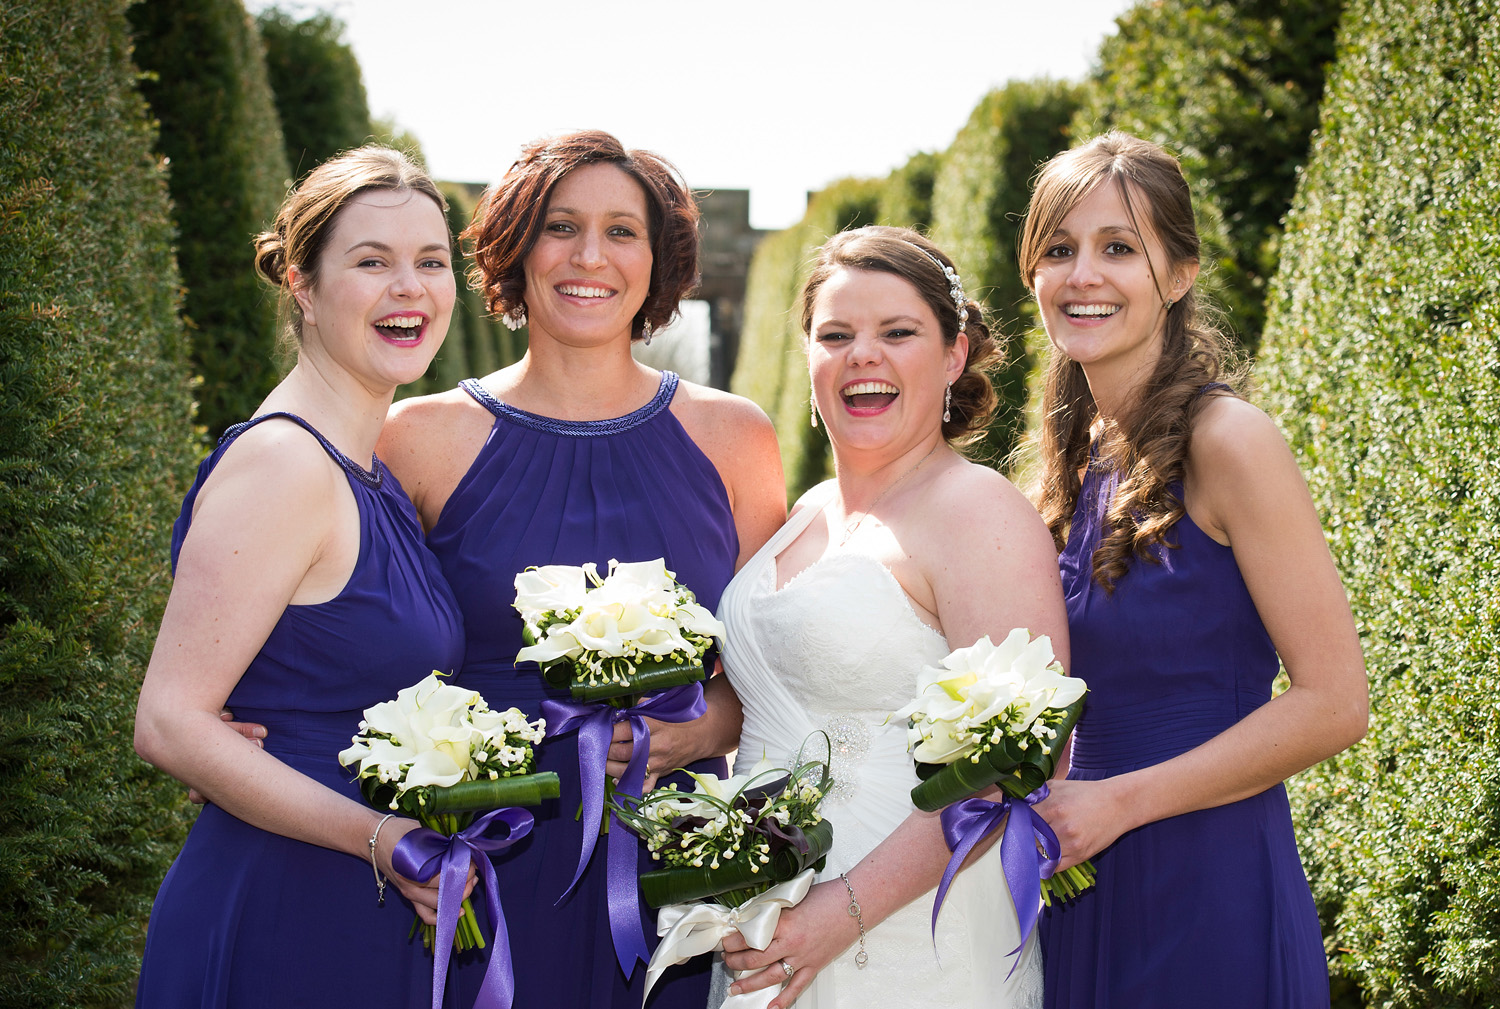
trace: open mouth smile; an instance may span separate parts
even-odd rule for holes
[[[840,396],[848,407],[857,411],[878,411],[890,405],[899,395],[899,390],[890,383],[880,380],[865,380],[852,383],[840,390]]]
[[[387,341],[398,344],[413,344],[421,341],[428,319],[422,314],[396,314],[380,319],[373,324],[376,329]]]
[[[1062,307],[1063,311],[1070,319],[1089,320],[1102,320],[1115,314],[1120,310],[1120,306],[1109,304],[1069,304]]]

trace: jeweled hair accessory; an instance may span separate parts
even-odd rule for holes
[[[955,306],[959,320],[958,330],[961,334],[966,328],[968,319],[967,298],[963,290],[961,278],[953,267],[945,264],[929,251],[914,243],[909,243],[935,264],[943,273],[949,284],[949,292]]]

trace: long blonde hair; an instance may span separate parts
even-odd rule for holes
[[[1189,288],[1166,313],[1161,354],[1132,411],[1106,425],[1092,465],[1119,473],[1119,480],[1092,563],[1094,579],[1109,592],[1136,556],[1157,562],[1170,528],[1186,513],[1180,492],[1195,417],[1206,401],[1206,388],[1225,379],[1230,356],[1228,340],[1206,319],[1197,287]],[[1053,236],[1072,209],[1103,185],[1116,185],[1137,233],[1146,234],[1136,217],[1140,211],[1167,254],[1164,274],[1147,260],[1162,297],[1161,277],[1199,258],[1199,243],[1188,185],[1176,158],[1156,144],[1114,130],[1053,158],[1039,173],[1022,233],[1019,258],[1023,283],[1034,292],[1035,274]],[[1081,487],[1081,473],[1089,463],[1091,433],[1099,414],[1081,366],[1065,354],[1052,351],[1045,376],[1041,446],[1043,464],[1038,505],[1059,549],[1065,544]]]

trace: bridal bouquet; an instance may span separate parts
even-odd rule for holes
[[[534,773],[534,745],[543,739],[544,720],[531,721],[517,708],[494,712],[477,692],[445,684],[436,671],[413,686],[400,690],[396,698],[367,708],[351,745],[337,756],[342,767],[356,766],[361,792],[373,806],[409,815],[428,829],[411,831],[396,845],[392,864],[407,878],[425,880],[440,871],[438,925],[422,925],[424,945],[435,951],[434,984],[440,1000],[450,948],[462,950],[486,945],[469,900],[460,898],[474,854],[486,885],[497,941],[508,948],[493,868],[486,853],[503,849],[531,832],[532,816],[515,805],[534,805],[559,795],[559,780],[554,772]],[[509,971],[508,954],[491,957],[491,971]],[[485,987],[510,982],[487,972]]]
[[[919,696],[891,716],[908,719],[910,744],[920,782],[910,793],[916,807],[930,811],[943,810],[943,826],[953,856],[938,889],[933,922],[952,878],[972,847],[1008,816],[1001,857],[1020,921],[1023,944],[1036,917],[1035,893],[1049,904],[1054,895],[1068,900],[1093,883],[1093,868],[1088,862],[1054,873],[1060,849],[1055,835],[1030,807],[1044,798],[1061,749],[1081,713],[1087,688],[1083,680],[1065,675],[1046,635],[1032,639],[1027,630],[1017,627],[998,646],[987,637],[949,654],[939,667],[925,667],[919,677]],[[1006,795],[999,804],[967,796],[997,784]]]
[[[653,791],[640,800],[614,801],[615,814],[645,841],[653,858],[666,866],[639,876],[640,892],[648,904],[659,909],[657,929],[662,939],[648,965],[646,993],[665,969],[699,954],[721,950],[723,937],[737,929],[755,948],[764,949],[772,939],[781,910],[803,899],[832,844],[832,825],[817,812],[830,784],[827,760],[800,762],[792,770],[762,760],[748,774],[727,778],[695,773],[693,792],[681,792],[673,785]],[[729,997],[725,1009],[766,1004],[779,989]]]

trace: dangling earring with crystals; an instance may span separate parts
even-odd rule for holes
[[[810,399],[809,403],[810,409],[810,424],[813,429],[817,429],[819,425],[818,420],[818,415],[814,396],[810,394]]]
[[[644,345],[649,346],[651,343],[653,335],[653,328],[650,320],[644,320],[642,328],[642,336]]]
[[[952,382],[949,382],[945,389],[944,406],[944,411],[942,415],[943,422],[947,423],[951,421]]]
[[[501,321],[512,332],[517,331],[526,326],[527,320],[526,306],[523,302],[502,315]]]

